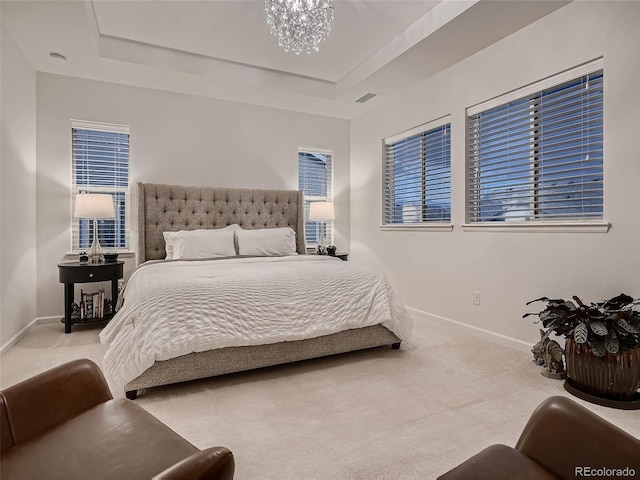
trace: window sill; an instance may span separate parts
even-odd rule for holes
[[[109,253],[117,253],[119,258],[134,258],[135,256],[135,252],[129,250],[123,251],[117,251],[119,250],[114,251],[110,250],[106,252]],[[73,257],[73,256],[77,257],[79,256],[79,252],[68,252],[64,255],[68,257]]]
[[[380,231],[430,231],[449,232],[453,230],[453,224],[428,224],[424,223],[422,224],[395,224],[391,225],[389,224],[380,226]]]
[[[495,223],[490,223],[466,224],[461,225],[462,230],[466,232],[513,232],[536,233],[606,233],[609,231],[611,224],[607,222],[593,223],[532,223],[513,223],[507,222]]]

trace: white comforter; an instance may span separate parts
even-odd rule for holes
[[[335,258],[310,255],[284,257],[232,258],[213,260],[155,262],[142,264],[131,276],[123,293],[124,304],[100,335],[101,342],[108,347],[103,363],[104,372],[112,387],[118,388],[137,377],[156,362],[190,353],[225,347],[265,344],[310,338],[359,327],[382,324],[404,341],[411,337],[412,324],[403,305],[396,298],[385,276],[377,271]]]

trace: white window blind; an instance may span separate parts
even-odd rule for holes
[[[526,96],[513,92],[502,98],[492,100],[492,105],[486,109],[472,108],[467,111],[469,160],[468,180],[469,190],[468,219],[469,223],[514,221],[519,222],[566,221],[582,221],[603,219],[603,72],[599,61],[573,71],[581,75],[568,79],[566,72],[555,78],[547,79],[539,85],[545,88],[532,93],[532,86],[526,87]]]
[[[385,181],[384,204],[384,223],[388,225],[398,224],[449,223],[451,218],[451,127],[447,117],[385,140],[384,169]]]
[[[88,250],[93,240],[92,219],[78,219],[73,217],[75,206],[75,196],[79,193],[100,193],[113,195],[116,219],[99,220],[99,241],[103,248],[115,251],[129,250],[129,126],[72,120],[72,251],[77,252]]]
[[[324,236],[326,244],[333,244],[334,240],[333,228],[334,220],[320,221],[308,221],[310,203],[318,201],[333,201],[333,179],[332,160],[333,152],[329,150],[316,149],[307,147],[300,147],[298,154],[299,178],[299,189],[304,192],[304,202],[305,236],[307,245],[313,246],[319,243],[322,229],[324,228]]]

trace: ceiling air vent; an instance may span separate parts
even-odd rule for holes
[[[377,96],[377,94],[376,93],[368,92],[367,93],[363,95],[359,98],[354,101],[357,103],[364,103],[368,101]]]

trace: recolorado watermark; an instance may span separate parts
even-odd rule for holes
[[[601,467],[595,468],[588,466],[576,466],[574,472],[575,477],[605,478],[633,478],[636,476],[636,472],[634,468],[627,467],[623,468],[613,468]]]

